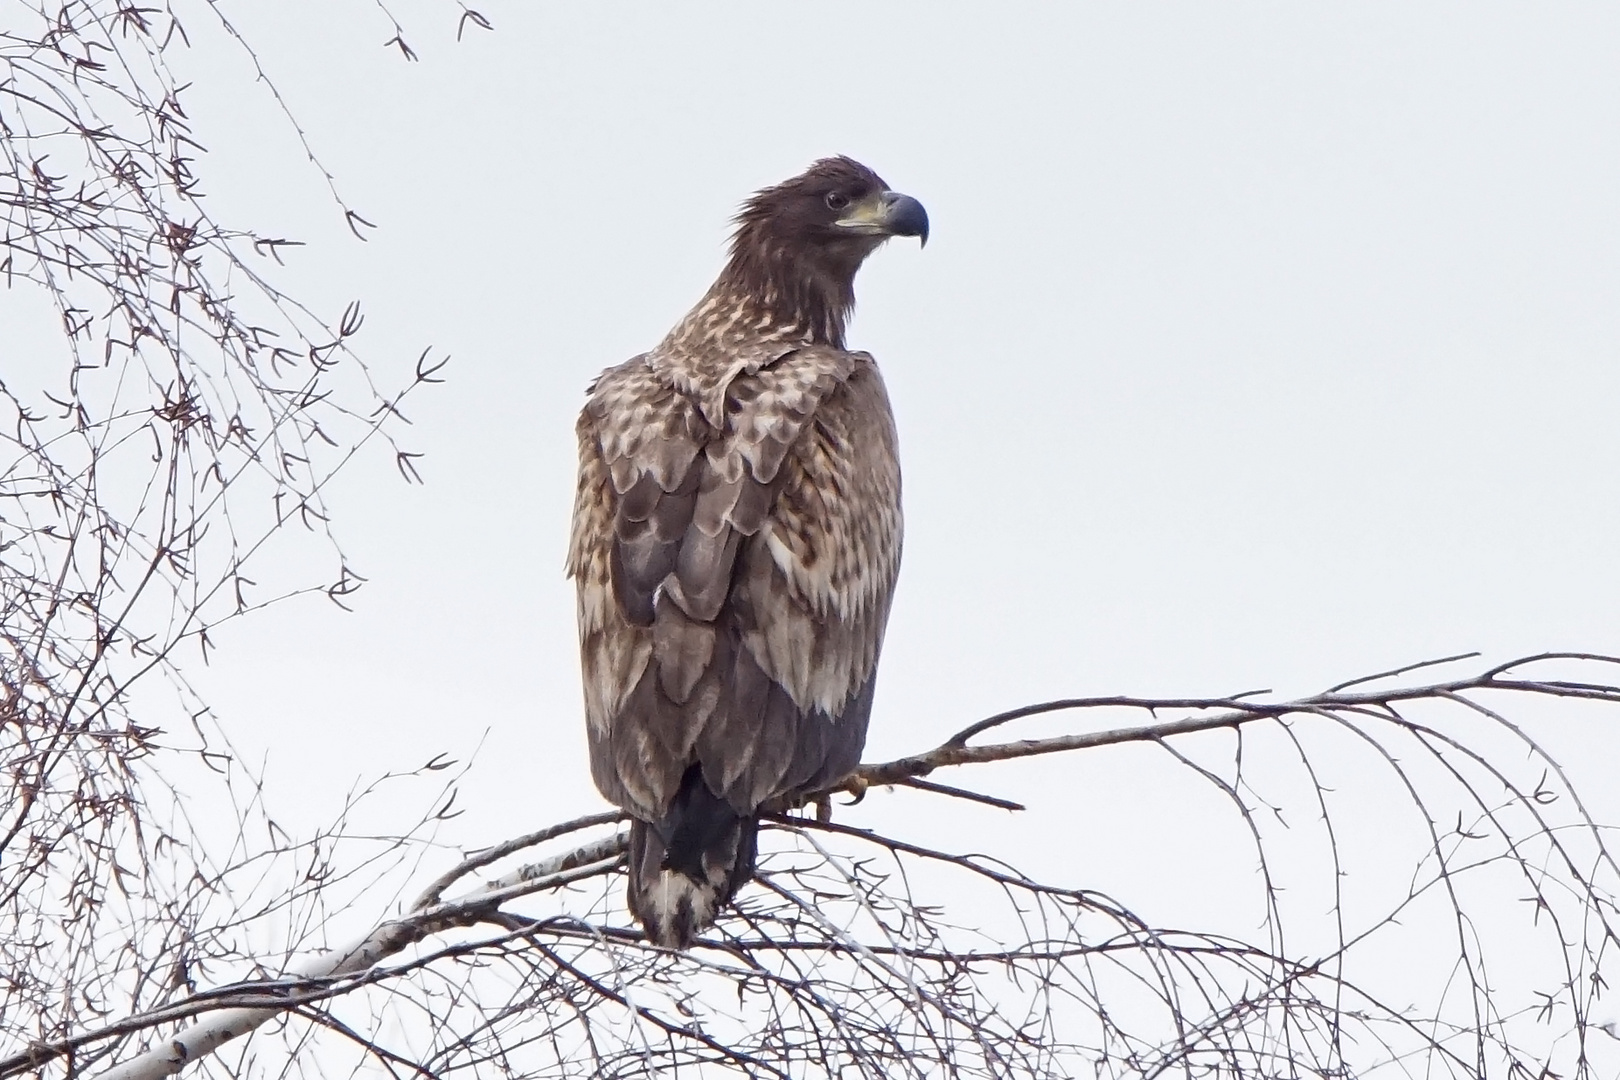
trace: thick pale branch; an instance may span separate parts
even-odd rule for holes
[[[486,848],[465,859],[455,867],[438,878],[425,889],[411,906],[412,911],[420,911],[438,903],[445,889],[461,878],[475,870],[494,863],[526,848],[533,847],[569,833],[612,823],[623,820],[625,815],[618,811],[607,811],[580,817],[571,821],[548,827]]]
[[[216,994],[196,1001],[193,1011],[206,1013],[203,1019],[133,1059],[102,1074],[102,1080],[147,1080],[176,1074],[193,1061],[217,1051],[225,1043],[251,1031],[298,1003],[297,990],[314,990],[314,997],[329,996],[332,981],[367,972],[380,962],[439,932],[486,922],[505,926],[499,907],[510,900],[613,871],[626,850],[624,836],[616,834],[533,864],[455,899],[386,922],[350,944],[301,964],[291,980],[277,980],[264,998],[275,1003],[264,1007],[225,1008]],[[0,1077],[27,1070],[97,1038],[176,1019],[182,1010],[176,1005],[65,1043],[36,1047],[10,1061],[0,1062]],[[555,835],[571,831],[570,827],[558,826]],[[250,984],[243,984],[241,992],[249,992]]]

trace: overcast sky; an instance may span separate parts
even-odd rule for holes
[[[356,778],[482,747],[449,840],[472,847],[599,806],[585,761],[571,586],[561,576],[575,464],[573,420],[591,377],[656,343],[716,274],[737,201],[828,153],[855,155],[930,210],[930,244],[892,243],[862,270],[850,343],[878,357],[898,415],[906,489],[906,555],[881,670],[868,759],[921,750],[989,711],[1052,697],[1104,693],[1215,695],[1266,686],[1293,693],[1427,657],[1478,649],[1494,660],[1555,647],[1620,653],[1620,303],[1620,9],[1601,5],[836,4],[481,4],[496,28],[454,40],[456,10],[435,0],[395,5],[420,64],[380,45],[394,32],[370,4],[284,0],[228,8],[353,207],[380,227],[355,243],[290,128],[222,33],[193,18],[188,107],[209,157],[202,172],[215,219],[305,241],[276,281],[323,312],[361,298],[369,315],[360,345],[381,369],[403,372],[426,345],[453,355],[447,381],[408,408],[426,486],[404,486],[384,454],[356,467],[332,498],[338,532],[367,585],[349,616],[320,601],[276,610],[228,629],[199,685],[243,747],[266,754],[279,816],[329,817]],[[1230,855],[1198,821],[1208,800],[1169,783],[1141,750],[986,770],[975,783],[1032,805],[1016,831],[1001,813],[900,794],[870,799],[855,819],[943,842],[990,845],[1074,883],[1128,890],[1141,845],[1178,869]],[[1547,732],[1584,780],[1603,788],[1618,740],[1593,729]]]

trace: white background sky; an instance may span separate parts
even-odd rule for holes
[[[1220,694],[1263,686],[1294,693],[1426,657],[1478,648],[1493,660],[1554,647],[1620,653],[1620,424],[1620,9],[1600,5],[966,4],[539,4],[485,0],[496,30],[454,42],[455,8],[429,0],[395,5],[420,64],[380,46],[393,30],[369,4],[284,0],[228,7],[352,205],[381,228],[354,243],[288,127],[218,31],[193,18],[191,110],[215,218],[306,241],[278,282],[328,313],[359,297],[369,313],[362,348],[403,371],[425,345],[453,354],[448,380],[408,408],[428,484],[408,489],[381,456],[353,471],[333,498],[339,534],[367,585],[349,616],[320,601],[271,612],[227,631],[198,682],[240,744],[266,753],[279,817],[324,821],[356,778],[482,747],[449,839],[472,847],[600,805],[587,777],[570,586],[561,576],[575,462],[573,418],[593,374],[653,345],[713,279],[737,201],[828,153],[855,155],[930,209],[931,244],[893,243],[863,270],[851,344],[874,352],[885,372],[901,430],[907,524],[905,561],[883,662],[868,759],[920,750],[987,712],[1050,697],[1095,693]],[[989,845],[1066,881],[1125,891],[1150,862],[1171,894],[1204,861],[1233,857],[1203,819],[1219,805],[1165,778],[1146,750],[1128,749],[983,771],[975,783],[1032,805],[1015,831],[1004,814],[901,794],[874,798],[847,819],[958,847]],[[1594,728],[1548,734],[1601,797],[1618,740]]]

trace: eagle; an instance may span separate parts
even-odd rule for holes
[[[575,584],[592,780],[603,795],[630,816],[627,905],[652,943],[684,950],[753,875],[761,810],[835,786],[857,768],[864,745],[882,642],[901,556],[902,520],[895,426],[884,384],[872,355],[845,348],[856,271],[891,236],[928,237],[924,206],[849,157],[832,157],[747,199],[736,216],[728,260],[713,286],[654,349],[603,372],[591,385],[577,425],[580,459],[567,569]]]

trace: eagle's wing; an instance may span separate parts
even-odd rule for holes
[[[809,346],[730,380],[721,428],[713,427],[693,401],[671,387],[641,358],[609,371],[596,384],[579,423],[581,465],[568,567],[576,581],[593,775],[603,794],[647,822],[664,817],[691,764],[700,764],[706,786],[744,816],[769,799],[838,779],[857,764],[864,739],[874,673],[898,566],[901,540],[900,486],[893,421],[879,372],[869,355]]]
[[[708,783],[737,806],[754,806],[780,795],[809,791],[843,777],[860,763],[875,682],[875,671],[899,565],[902,527],[896,434],[887,396],[878,369],[867,354],[838,353],[851,359],[850,370],[805,419],[781,466],[763,528],[742,547],[731,596],[740,639],[732,680],[734,707],[716,716],[703,730],[697,748]]]
[[[679,712],[615,723],[647,672],[654,648],[653,603],[657,587],[672,568],[695,506],[694,483],[702,478],[696,460],[715,433],[689,398],[657,376],[642,356],[603,373],[594,384],[577,425],[580,461],[567,570],[576,583],[583,683],[593,779],[605,797],[641,818],[654,817],[677,787],[693,735],[686,732]],[[622,778],[616,759],[640,765]],[[645,713],[648,702],[637,702],[636,714]]]

